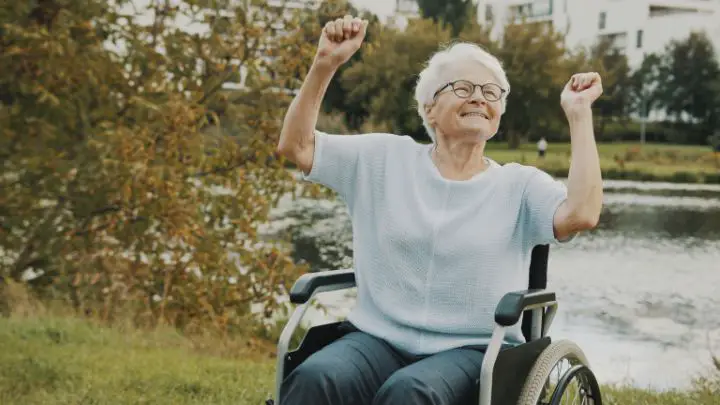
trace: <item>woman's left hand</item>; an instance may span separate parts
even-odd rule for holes
[[[601,76],[595,72],[589,73],[579,73],[572,76],[565,86],[561,94],[561,105],[567,116],[579,113],[589,112],[592,104],[603,92]]]

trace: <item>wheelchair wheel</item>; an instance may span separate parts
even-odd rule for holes
[[[602,405],[601,396],[596,378],[590,369],[586,356],[583,352],[575,343],[565,340],[561,340],[550,344],[537,359],[526,380],[519,398],[518,405],[562,405],[566,404],[575,405]]]

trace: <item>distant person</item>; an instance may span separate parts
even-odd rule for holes
[[[537,144],[537,146],[538,154],[539,158],[544,158],[545,156],[548,145],[547,141],[546,141],[545,137],[541,137]]]
[[[594,136],[591,104],[602,94],[601,77],[596,73],[578,73],[569,78],[559,100],[567,118],[573,149],[567,187],[536,167],[513,163],[501,165],[484,155],[487,141],[497,133],[511,87],[499,59],[473,43],[457,43],[434,54],[419,75],[414,103],[432,143],[423,145],[410,137],[384,133],[344,136],[316,131],[317,120],[325,91],[339,68],[361,47],[368,22],[350,16],[327,23],[322,30],[317,52],[301,88],[286,113],[277,151],[298,166],[305,179],[333,188],[347,205],[352,221],[357,300],[344,325],[349,333],[311,355],[288,375],[280,387],[280,405],[347,405],[351,404],[398,405],[465,405],[477,399],[484,345],[488,345],[495,325],[494,312],[499,300],[508,292],[527,289],[531,251],[537,245],[567,241],[579,232],[596,227],[603,203],[601,170]],[[513,345],[526,342],[519,323],[507,329],[506,342]]]

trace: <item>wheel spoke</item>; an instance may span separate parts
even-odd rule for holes
[[[588,363],[583,351],[572,342],[565,340],[550,343],[537,359],[523,387],[518,405],[563,405],[567,404],[592,405],[602,405],[598,386],[596,378],[588,367]]]
[[[582,372],[573,375],[570,380],[565,382],[563,387],[561,383],[565,375],[574,367],[580,363],[573,358],[562,358],[551,371],[544,386],[543,394],[538,401],[538,405],[596,405],[593,396],[594,392],[586,374]],[[557,390],[563,389],[562,394],[557,403],[551,401]]]

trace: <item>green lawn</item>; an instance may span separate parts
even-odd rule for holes
[[[0,319],[0,404],[36,405],[57,404],[154,404],[163,405],[206,404],[261,405],[273,389],[274,362],[270,355],[273,347],[268,344],[249,344],[250,340],[238,340],[231,344],[212,338],[192,341],[169,330],[148,332],[100,327],[84,320],[56,317],[13,317]],[[605,403],[612,405],[720,405],[720,384],[714,380],[690,392],[674,392],[658,393],[621,387],[604,387]]]
[[[273,362],[251,355],[251,350],[239,347],[235,356],[230,353],[207,353],[194,349],[192,343],[170,331],[147,333],[106,329],[78,320],[56,318],[46,319],[35,318],[25,319],[0,319],[0,404],[34,405],[47,404],[151,404],[155,405],[214,404],[262,404],[272,390]]]
[[[619,143],[598,144],[600,158],[604,179],[617,179],[705,183],[720,183],[720,154],[713,153],[709,147],[659,144]],[[516,150],[509,150],[506,144],[489,142],[486,154],[501,163],[512,161],[540,167],[556,176],[566,176],[570,165],[570,143],[550,143],[545,159],[538,159],[535,144],[525,144]]]

